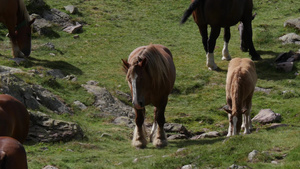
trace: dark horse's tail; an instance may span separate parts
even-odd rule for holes
[[[189,7],[185,12],[182,18],[180,23],[183,24],[187,21],[188,18],[199,5],[201,1],[202,0],[196,0],[192,2]]]

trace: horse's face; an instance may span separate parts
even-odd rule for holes
[[[149,88],[149,81],[148,83],[149,78],[145,68],[146,60],[146,59],[138,61],[135,65],[130,65],[127,63],[128,64],[127,75],[128,84],[131,90],[132,99],[132,103],[135,109],[143,109],[145,106],[145,101],[146,89]],[[126,70],[125,66],[124,67]]]
[[[31,26],[34,21],[34,19],[33,19],[25,25],[19,28],[15,31],[17,43],[20,50],[25,56],[29,56],[31,52]]]

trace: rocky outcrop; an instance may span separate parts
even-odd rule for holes
[[[1,82],[0,92],[5,93],[11,95],[16,98],[24,104],[27,108],[31,109],[36,110],[40,108],[40,106],[44,106],[50,110],[56,113],[61,114],[66,113],[71,114],[73,113],[71,109],[59,98],[46,89],[39,85],[34,85],[28,84],[21,79],[12,74],[7,73],[4,76],[1,72],[0,77],[0,84]]]
[[[30,112],[30,126],[29,133],[27,139],[27,140],[35,142],[50,142],[69,141],[75,139],[83,139],[84,135],[82,130],[78,124],[71,122],[64,121],[60,120],[56,120],[45,114],[40,112]]]
[[[275,113],[270,109],[264,109],[260,110],[258,114],[252,119],[252,122],[258,122],[264,124],[268,123],[277,122],[281,120],[281,115],[279,113]]]

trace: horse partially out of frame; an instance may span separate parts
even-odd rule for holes
[[[176,74],[175,66],[173,62],[173,58],[169,49],[164,46],[156,44],[151,45],[136,48],[129,56],[128,60],[122,60],[124,69],[127,75],[126,77],[129,86],[131,90],[132,100],[136,116],[135,119],[136,125],[132,142],[132,146],[139,148],[145,148],[147,143],[144,124],[145,114],[145,106],[151,104],[155,107],[154,112],[154,121],[150,137],[150,141],[152,141],[155,146],[159,148],[167,145],[167,139],[164,131],[165,115],[165,110],[168,100],[168,96],[171,92],[174,85]]]
[[[30,55],[31,51],[31,26],[35,19],[31,20],[30,20],[26,7],[23,1],[24,0],[0,0],[0,22],[4,24],[7,28],[9,32],[9,36],[12,44],[12,53],[14,57],[22,57],[26,56],[27,57]]]
[[[253,4],[252,0],[193,0],[189,7],[184,14],[181,21],[182,24],[186,22],[189,16],[193,14],[194,20],[198,26],[200,33],[202,37],[202,41],[204,48],[206,52],[206,56],[207,60],[206,65],[210,70],[214,70],[218,68],[214,60],[214,49],[216,44],[216,40],[219,36],[221,27],[225,28],[224,29],[224,46],[222,52],[222,60],[230,60],[231,58],[228,48],[228,44],[230,39],[230,27],[236,24],[241,21],[240,27],[241,33],[241,49],[246,52],[249,48],[249,53],[252,57],[252,60],[260,60],[261,58],[259,54],[255,50],[252,39],[252,22],[253,18],[252,14]],[[209,24],[211,27],[211,31],[208,39],[208,34],[207,30]]]

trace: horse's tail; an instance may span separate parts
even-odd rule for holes
[[[201,1],[202,0],[196,0],[192,2],[189,7],[185,12],[182,18],[180,23],[183,24],[187,21],[188,18],[199,5]]]

